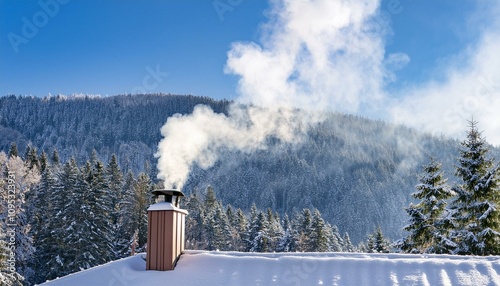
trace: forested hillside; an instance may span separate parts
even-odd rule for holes
[[[202,194],[210,184],[223,203],[248,211],[254,202],[260,209],[270,208],[281,215],[286,213],[291,216],[305,208],[318,209],[326,221],[338,226],[340,233],[348,232],[354,244],[362,241],[380,225],[387,236],[394,239],[401,237],[403,224],[407,218],[404,207],[408,205],[422,165],[426,163],[431,155],[442,162],[445,175],[453,181],[454,167],[458,153],[458,141],[419,133],[412,129],[383,122],[370,120],[350,115],[332,113],[322,122],[309,129],[308,134],[293,144],[270,141],[269,148],[250,154],[235,152],[226,152],[212,169],[206,170],[195,168],[183,190],[187,194],[196,189]],[[145,172],[155,179],[155,162],[153,157],[160,139],[160,128],[170,116],[176,113],[190,113],[197,104],[207,104],[217,112],[225,112],[230,102],[213,100],[205,97],[157,94],[153,95],[127,95],[101,98],[88,96],[39,98],[11,96],[0,98],[0,147],[7,153],[12,142],[16,142],[22,155],[28,144],[50,155],[54,150],[58,151],[62,161],[66,161],[73,155],[81,165],[95,148],[100,159],[106,162],[114,152],[123,171],[130,170],[137,174],[144,170],[145,162],[150,162],[151,168]],[[493,149],[491,153],[498,155],[498,149]]]
[[[228,101],[216,101],[206,97],[199,97],[188,95],[130,95],[106,97],[86,96],[57,96],[42,98],[9,96],[0,98],[0,150],[8,151],[12,142],[16,142],[21,153],[29,143],[41,150],[51,151],[57,149],[63,161],[73,156],[80,162],[84,161],[94,148],[103,159],[108,159],[113,153],[117,155],[120,163],[124,168],[139,172],[144,166],[144,162],[153,160],[153,155],[156,150],[156,146],[161,137],[160,128],[170,116],[176,113],[186,114],[191,113],[194,107],[199,104],[209,105],[217,112],[224,112],[228,104]]]

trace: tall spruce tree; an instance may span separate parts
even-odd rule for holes
[[[459,161],[456,167],[456,174],[462,183],[454,186],[453,189],[457,194],[453,204],[453,209],[458,228],[455,232],[454,238],[458,246],[455,252],[461,254],[488,255],[495,255],[500,254],[500,212],[499,165],[487,157],[489,148],[477,127],[477,122],[470,120],[466,138],[461,144]]]
[[[289,218],[287,214],[286,213],[283,219],[283,234],[279,239],[277,251],[280,252],[294,252],[296,249],[296,239],[297,235],[296,235],[292,225]]]
[[[124,199],[124,186],[123,175],[118,164],[117,159],[115,154],[113,154],[108,163],[106,169],[106,181],[109,192],[109,196],[108,200],[110,209],[109,217],[111,230],[114,235],[112,237],[112,260],[124,257],[122,251],[123,247],[121,242],[125,239],[120,231],[122,221],[119,217],[122,215],[120,202]]]
[[[138,246],[137,251],[145,251],[146,247],[147,239],[147,209],[151,203],[151,193],[155,187],[150,178],[148,174],[141,172],[137,177],[134,183],[133,188],[134,197],[133,204],[134,207],[132,216],[134,228],[137,232],[137,240]]]
[[[441,170],[441,164],[433,158],[430,158],[430,163],[423,167],[423,173],[419,179],[420,183],[414,187],[418,190],[411,197],[421,200],[415,205],[411,204],[406,210],[410,217],[409,224],[404,228],[410,234],[400,242],[400,247],[404,252],[421,253],[449,253],[455,245],[450,239],[450,225],[446,222],[447,212],[446,207],[447,201],[454,195],[447,183]]]
[[[35,274],[34,281],[36,283],[41,283],[47,280],[45,276],[45,267],[51,257],[54,245],[52,238],[52,231],[55,227],[54,218],[56,211],[53,204],[55,200],[51,198],[57,194],[57,187],[60,185],[57,180],[57,176],[52,165],[47,162],[46,164],[42,164],[41,178],[32,201],[33,201],[33,211],[31,215],[31,222],[34,234],[34,244],[36,247],[34,265]],[[44,163],[43,156],[41,162]]]
[[[307,248],[311,251],[318,252],[325,252],[329,250],[328,232],[332,232],[331,228],[328,230],[323,219],[319,210],[315,209],[313,213],[313,218],[311,223],[311,227],[312,231],[309,235],[310,236],[309,240],[309,244]]]
[[[261,210],[258,214],[256,219],[249,228],[250,232],[251,248],[248,250],[251,252],[267,252],[271,251],[271,239],[269,235],[269,224],[265,214]]]
[[[312,217],[311,213],[309,209],[303,209],[303,211],[297,216],[296,220],[295,227],[298,231],[296,233],[298,237],[296,238],[297,242],[297,250],[307,252],[313,251],[311,247],[310,241],[310,235],[313,231],[312,226]]]
[[[119,203],[119,212],[118,233],[116,238],[115,253],[118,257],[125,257],[132,253],[132,244],[134,240],[134,235],[136,232],[137,226],[135,213],[136,207],[135,205],[136,201],[136,195],[134,187],[137,184],[133,174],[130,170],[125,176],[123,190],[124,194]]]
[[[205,218],[203,204],[199,198],[196,189],[185,200],[181,201],[189,212],[189,214],[186,218],[186,230],[185,234],[186,238],[186,248],[191,249],[206,249],[206,242],[204,238],[205,234],[204,229],[204,224]]]

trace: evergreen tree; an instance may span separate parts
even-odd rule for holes
[[[283,234],[283,229],[280,222],[279,216],[277,213],[273,215],[272,209],[268,208],[266,213],[266,217],[268,224],[269,228],[268,231],[268,235],[270,239],[269,243],[270,245],[270,249],[275,250],[278,248],[278,243],[279,239]]]
[[[499,165],[494,163],[493,159],[488,159],[487,156],[489,149],[485,141],[477,127],[477,122],[470,120],[466,138],[461,144],[459,162],[456,168],[456,174],[462,183],[454,186],[453,189],[457,194],[453,204],[452,210],[457,223],[457,229],[454,236],[455,240],[458,246],[455,252],[461,254],[488,255],[495,255],[500,254],[500,217],[499,202],[500,198],[499,179]]]
[[[40,164],[38,159],[37,148],[28,146],[26,150],[25,158],[24,156],[28,168],[31,169],[35,168],[40,169]]]
[[[349,234],[346,232],[344,235],[343,239],[344,243],[344,251],[347,252],[355,252],[356,250],[350,239]]]
[[[299,215],[296,220],[297,221],[296,225],[297,233],[298,237],[296,238],[297,242],[297,250],[307,252],[313,251],[311,246],[310,239],[310,235],[313,231],[312,226],[312,218],[311,213],[309,209],[304,209]]]
[[[116,217],[114,212],[113,197],[106,178],[105,169],[103,163],[98,160],[92,162],[90,173],[86,174],[86,190],[84,194],[84,201],[88,202],[91,213],[89,220],[92,226],[89,233],[87,235],[97,247],[91,253],[95,258],[95,264],[91,266],[103,264],[115,258],[113,251],[113,239],[115,235],[112,223],[117,223],[110,220]]]
[[[309,251],[320,252],[325,252],[329,250],[328,236],[328,232],[331,232],[331,229],[327,231],[325,223],[319,211],[320,210],[315,209],[313,215],[311,226],[312,231],[310,234],[308,249]]]
[[[236,212],[236,217],[233,226],[233,232],[234,232],[233,236],[235,241],[234,244],[234,250],[239,251],[244,251],[245,249],[244,238],[245,240],[245,233],[247,233],[248,225],[247,219],[242,210],[238,208]]]
[[[75,271],[75,269],[68,266],[71,261],[74,261],[76,255],[73,250],[78,246],[69,244],[67,239],[68,234],[75,235],[73,232],[77,232],[80,230],[78,222],[73,220],[80,212],[81,198],[83,187],[81,175],[75,159],[71,158],[63,167],[61,172],[57,174],[57,185],[52,188],[49,204],[52,211],[52,218],[47,221],[46,225],[48,233],[39,236],[39,241],[44,247],[43,252],[38,254],[38,258],[41,262],[40,269],[45,277],[39,281],[50,280],[63,276]],[[72,227],[71,232],[68,231],[68,227]]]
[[[100,219],[94,220],[95,216],[101,216],[96,209],[96,202],[101,199],[100,193],[94,180],[94,171],[90,162],[87,161],[83,169],[77,173],[75,185],[64,185],[70,195],[65,206],[67,210],[65,216],[61,218],[64,224],[64,231],[63,243],[67,251],[60,256],[65,258],[62,266],[65,274],[79,271],[101,264],[106,261],[108,248],[100,249],[103,246],[101,242],[102,238],[97,236],[104,234],[98,231]],[[101,251],[107,251],[102,258]]]
[[[14,157],[18,157],[18,151],[17,144],[14,142],[12,142],[9,150],[8,156],[9,158]]]
[[[376,231],[374,235],[374,244],[375,242],[374,248],[375,252],[380,253],[389,253],[390,251],[389,246],[390,248],[390,242],[384,237],[380,226],[379,226]]]
[[[407,237],[398,243],[403,251],[415,253],[449,253],[454,244],[449,239],[450,226],[446,222],[447,213],[446,208],[447,200],[451,198],[453,194],[449,187],[448,187],[441,171],[441,164],[431,157],[430,163],[422,168],[424,173],[420,176],[420,182],[416,187],[417,191],[411,195],[421,201],[416,205],[411,204],[406,210],[410,218],[409,224],[404,229],[410,233]]]
[[[390,248],[390,242],[384,237],[380,226],[378,226],[374,233],[373,233],[369,235],[367,240],[366,245],[362,245],[360,248],[363,252],[374,253],[389,253],[390,251],[389,246]]]
[[[114,235],[112,239],[112,260],[124,257],[122,241],[129,239],[124,237],[120,231],[122,221],[120,217],[122,215],[120,202],[122,202],[124,198],[124,186],[123,175],[118,164],[117,159],[115,154],[113,154],[110,159],[106,168],[106,181],[109,191],[109,202],[110,212],[109,214],[111,231]]]
[[[268,221],[266,217],[263,212],[259,212],[255,221],[250,227],[250,232],[251,248],[248,250],[251,252],[268,252],[272,250],[270,248],[271,244],[271,239],[269,236],[269,226]]]
[[[205,196],[204,203],[204,209],[207,211],[211,211],[215,209],[217,201],[215,193],[211,185],[207,189]]]
[[[118,257],[125,257],[132,254],[132,244],[134,240],[134,234],[137,233],[137,228],[138,224],[136,222],[137,216],[135,216],[136,206],[136,196],[135,189],[136,181],[132,172],[128,171],[125,177],[123,189],[124,194],[119,203],[119,210],[118,233],[116,239],[115,252]]]
[[[137,251],[140,252],[145,251],[147,240],[147,209],[151,202],[151,193],[154,189],[154,186],[149,176],[145,173],[140,173],[137,178],[133,186],[134,194],[134,207],[132,216],[134,228],[138,233],[138,246]]]
[[[55,200],[52,198],[57,191],[58,184],[56,176],[51,165],[48,164],[42,168],[40,182],[33,197],[33,211],[31,215],[31,223],[33,227],[34,239],[34,244],[36,247],[34,266],[35,273],[34,282],[41,283],[47,280],[45,275],[46,271],[45,266],[49,261],[54,247],[52,239],[52,231],[56,226],[54,223],[54,215],[56,211],[53,204]]]
[[[206,234],[208,242],[207,249],[210,250],[230,250],[231,246],[230,244],[231,238],[231,234],[229,222],[225,213],[220,203],[216,202],[214,208],[210,211],[207,212],[206,222],[205,224]]]
[[[344,251],[344,242],[340,234],[336,225],[331,226],[328,222],[326,225],[326,232],[328,240],[328,247],[329,251],[335,252],[339,252]]]
[[[297,236],[295,232],[287,214],[285,214],[283,221],[283,234],[280,238],[278,243],[277,250],[279,252],[293,252],[295,251],[297,246],[295,245],[297,244],[296,239]]]
[[[39,163],[39,169],[40,173],[43,173],[49,166],[48,157],[47,159],[47,155],[44,150],[43,150],[38,159]]]
[[[55,148],[54,150],[51,157],[51,162],[54,166],[58,166],[60,164],[60,160],[58,151]]]
[[[198,197],[196,190],[195,189],[185,200],[181,201],[186,204],[186,208],[190,214],[186,218],[186,230],[185,234],[186,238],[186,248],[191,249],[206,249],[205,230],[204,232],[205,216],[204,211],[203,204]]]

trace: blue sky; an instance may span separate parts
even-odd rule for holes
[[[479,113],[479,105],[492,109],[477,118],[481,121],[494,122],[500,102],[500,83],[499,58],[492,51],[500,42],[499,4],[492,0],[479,1],[467,0],[355,0],[330,5],[324,1],[301,1],[275,0],[271,1],[239,0],[96,1],[92,0],[0,0],[0,95],[12,94],[41,96],[78,93],[108,95],[143,92],[190,94],[229,99],[240,98],[269,104],[289,100],[303,107],[305,93],[311,92],[313,100],[339,110],[403,123],[430,131],[454,136],[463,133],[464,119]],[[342,27],[332,33],[327,29],[322,31],[334,38],[323,41],[308,39],[307,28],[284,29],[289,24],[313,28],[329,17],[342,19],[343,15],[358,11],[361,15],[361,33],[355,19],[346,30]],[[328,74],[307,74],[302,68],[311,66],[301,62],[318,55],[312,46],[338,45],[342,48],[327,48]],[[279,44],[280,39],[301,42],[307,51],[293,54],[292,68],[282,70],[265,64],[280,62],[279,54],[287,49]],[[500,143],[499,124],[484,127],[492,140]],[[280,97],[273,94],[292,90],[300,96]],[[374,45],[359,52],[354,41],[362,39],[361,45]],[[339,4],[348,9],[341,13],[332,8]],[[325,99],[315,93],[336,94],[331,98]],[[332,10],[311,9],[315,6],[327,6]],[[294,14],[297,5],[305,11]],[[334,83],[316,84],[331,79]],[[356,12],[348,16],[357,19]],[[337,25],[333,22],[324,25]]]
[[[142,86],[151,69],[161,71],[161,82],[146,81],[151,92],[158,92],[205,95],[216,98],[232,98],[235,94],[236,77],[224,74],[224,66],[231,43],[237,41],[250,41],[259,42],[260,24],[266,21],[265,11],[270,8],[268,1],[214,1],[210,0],[140,1],[87,1],[77,0],[56,2],[56,0],[26,1],[0,0],[0,32],[2,36],[0,44],[0,95],[12,94],[35,95],[84,93],[107,95],[130,93]],[[387,50],[407,53],[412,60],[398,75],[401,82],[424,80],[440,61],[464,49],[474,38],[467,30],[465,19],[475,9],[473,1],[456,1],[402,0],[396,4],[392,1],[383,2],[380,8],[391,16],[393,34],[387,37]],[[9,32],[23,37],[23,17],[33,24],[41,24],[36,34],[25,43],[9,40]],[[44,6],[55,12],[44,24],[44,17],[36,13],[44,12]]]
[[[59,8],[28,42],[17,44],[17,54],[8,36],[10,32],[23,36],[24,17],[34,24],[33,18],[37,13],[44,10],[38,1],[16,1],[0,0],[0,7],[0,53],[0,94],[28,94],[45,97],[48,93],[57,94],[85,93],[107,95],[130,93],[138,86],[142,86],[144,78],[149,74],[147,67],[169,74],[158,85],[148,82],[151,92],[190,93],[220,98],[233,96],[235,80],[223,73],[226,54],[232,41],[241,40],[253,41],[258,39],[258,24],[264,19],[263,12],[268,3],[261,1],[244,1],[232,10],[222,14],[221,19],[210,1],[181,0],[171,1],[85,1],[73,0],[63,5],[58,2],[48,0],[41,3],[57,3]]]

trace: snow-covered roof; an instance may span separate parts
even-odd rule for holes
[[[174,210],[185,213],[186,215],[188,212],[186,210],[175,207],[172,203],[168,202],[159,202],[154,204],[153,204],[146,210],[151,211],[172,210]]]
[[[500,285],[500,277],[496,271],[500,271],[500,257],[484,257],[437,255],[375,254],[347,253],[252,253],[230,252],[184,251],[174,271],[145,271],[146,263],[142,254],[112,262],[42,284],[48,286],[69,285],[73,286],[104,285],[114,286],[123,285],[181,285],[185,286],[194,285],[321,285]]]

